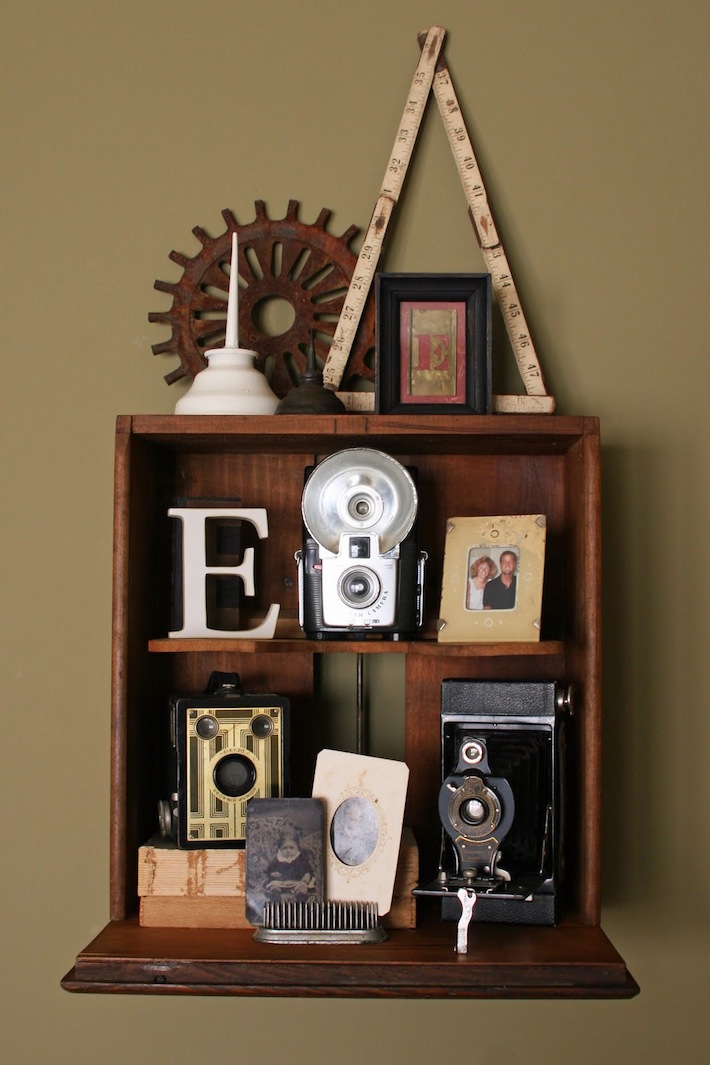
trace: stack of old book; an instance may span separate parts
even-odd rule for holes
[[[138,874],[138,894],[140,898],[140,924],[147,927],[179,927],[247,929],[251,927],[245,916],[245,850],[231,849],[181,850],[157,836],[139,849]],[[412,831],[406,827],[403,831],[391,910],[380,919],[383,927],[405,929],[416,927],[415,899],[411,892],[418,882],[419,868],[418,849]]]

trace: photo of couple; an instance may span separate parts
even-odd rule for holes
[[[539,641],[547,524],[545,514],[512,515],[450,518],[447,523],[440,612],[437,628],[437,641],[451,643]]]
[[[466,610],[511,610],[515,608],[517,591],[517,574],[519,557],[517,551],[509,546],[492,552],[486,548],[476,547],[469,549],[468,562],[468,576],[466,584]],[[490,553],[481,554],[482,550]]]

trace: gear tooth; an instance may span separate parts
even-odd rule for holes
[[[170,260],[183,267],[183,268],[187,267],[191,260],[183,254],[173,250],[169,254]]]
[[[193,235],[198,239],[203,246],[205,246],[211,242],[211,238],[203,228],[199,226],[195,226],[192,230]]]
[[[322,208],[317,218],[313,224],[325,230],[329,221],[331,213],[330,209],[326,208]]]
[[[175,283],[158,280],[154,280],[154,288],[159,291],[173,295],[177,292],[177,286]]]
[[[181,365],[163,377],[165,381],[169,385],[181,379],[187,375],[187,370]]]
[[[264,220],[268,218],[265,202],[264,200],[255,200],[255,220]]]
[[[298,220],[299,201],[291,198],[288,203],[285,220],[294,221]]]
[[[238,227],[238,223],[236,217],[230,209],[226,208],[222,210],[222,216],[226,223],[229,231],[235,231]]]
[[[177,354],[172,339],[155,344],[153,344],[151,349],[154,355],[171,354]]]
[[[148,317],[148,321],[153,324],[164,324],[171,325],[171,318],[169,310],[162,312],[149,312]]]
[[[348,244],[361,232],[360,227],[354,224],[352,224],[342,235],[340,239],[346,244]]]

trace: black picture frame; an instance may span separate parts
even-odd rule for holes
[[[376,412],[381,413],[448,413],[489,414],[492,406],[491,366],[491,315],[492,289],[490,273],[427,274],[411,273],[377,273],[375,280],[376,305]]]

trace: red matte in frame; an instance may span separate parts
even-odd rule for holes
[[[423,402],[443,405],[466,402],[466,332],[465,327],[466,305],[464,301],[402,301],[400,305],[400,402],[414,405]],[[432,365],[438,359],[441,366],[453,359],[455,366],[448,368],[448,375],[453,384],[453,390],[448,394],[420,392],[411,392],[412,361],[414,352],[410,325],[414,311],[447,311],[455,315],[455,325],[453,329],[439,333],[420,333],[419,356],[425,359],[424,367],[419,367],[421,372],[445,372],[439,367]],[[446,341],[447,351],[442,354],[442,340]],[[437,338],[440,342],[437,351],[434,342]]]

